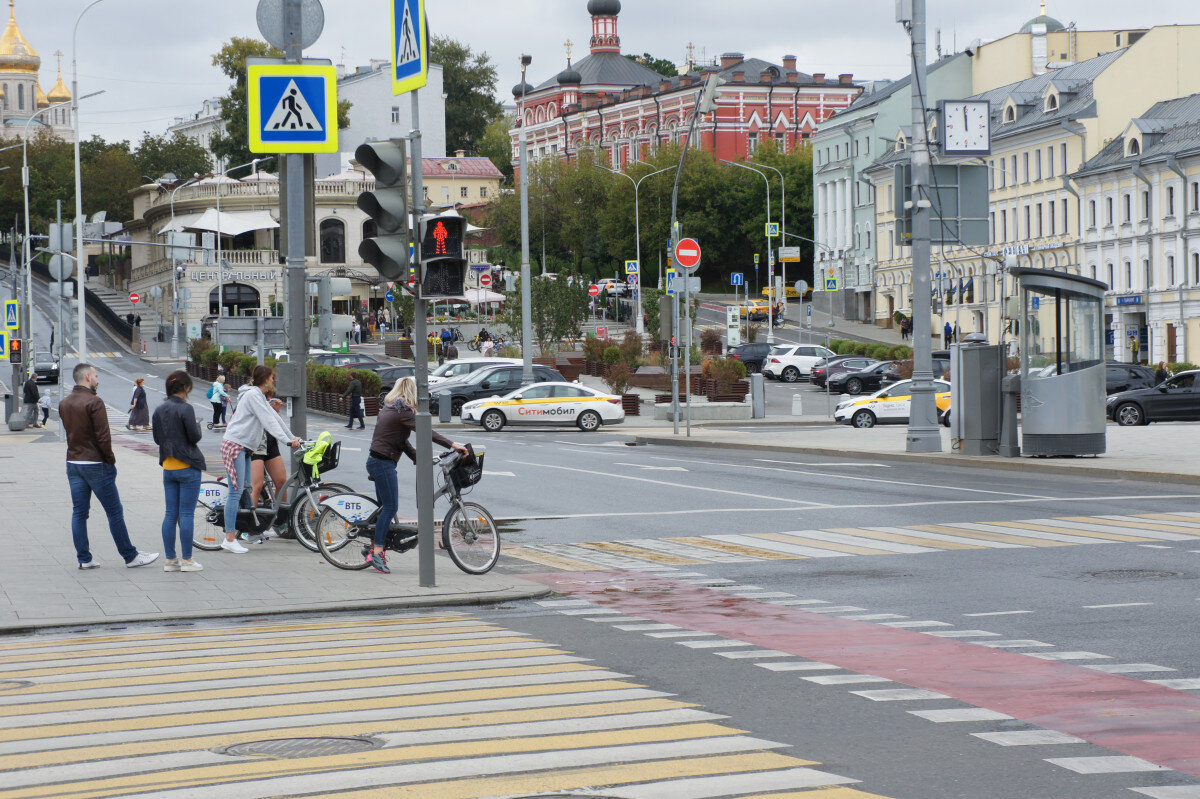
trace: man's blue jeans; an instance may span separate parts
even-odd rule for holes
[[[123,509],[115,482],[117,471],[115,466],[106,463],[83,465],[67,463],[67,475],[73,504],[72,531],[78,561],[83,564],[92,561],[87,530],[91,495],[95,494],[106,513],[111,535],[122,558],[127,564],[139,554],[137,548],[131,543],[123,515]]]
[[[399,494],[396,462],[368,456],[366,467],[367,472],[375,484],[376,494],[381,506],[376,525],[374,544],[378,547],[385,546],[389,528],[398,510]]]
[[[165,499],[165,512],[162,528],[162,536],[166,559],[176,559],[175,539],[177,527],[180,546],[180,556],[184,559],[190,559],[192,555],[195,511],[201,484],[201,472],[198,468],[191,467],[184,469],[162,471]]]
[[[249,492],[250,468],[250,458],[249,453],[244,447],[234,461],[236,476],[237,488],[232,487],[232,481],[224,511],[225,531],[229,533],[236,531],[237,516],[242,494]]]

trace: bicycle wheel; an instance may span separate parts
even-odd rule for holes
[[[312,506],[307,493],[300,489],[293,487],[293,491],[298,492],[298,497],[292,506],[291,519],[292,530],[300,544],[312,552],[318,552],[315,528],[321,508]],[[319,501],[329,496],[346,493],[354,493],[354,489],[343,484],[333,483],[322,483],[312,487],[313,496]]]
[[[442,543],[454,563],[465,572],[472,574],[483,574],[491,570],[498,561],[500,549],[500,537],[494,520],[489,512],[477,503],[466,502],[450,509],[444,519],[442,529]]]
[[[372,539],[364,535],[359,535],[356,527],[347,522],[330,508],[323,508],[317,519],[314,528],[319,550],[328,562],[336,567],[346,570],[361,570],[370,565],[367,556],[373,543]]]
[[[215,551],[220,549],[220,545],[224,538],[224,517],[223,508],[212,509],[197,503],[194,513],[193,528],[193,547],[205,551]],[[209,521],[210,517],[215,523]]]

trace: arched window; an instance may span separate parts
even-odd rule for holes
[[[1047,96],[1045,103],[1045,109],[1047,112],[1057,110],[1059,106],[1058,98],[1057,95],[1051,94]]]
[[[345,225],[340,219],[326,219],[320,223],[320,263],[340,264],[345,263]]]
[[[1011,123],[1016,121],[1016,107],[1011,105],[1005,109],[1004,116],[1004,123]]]
[[[1140,142],[1136,139],[1130,139],[1128,143],[1128,155],[1133,156],[1140,155],[1141,151],[1141,147]]]
[[[224,285],[224,305],[227,315],[234,316],[244,315],[244,310],[260,308],[260,292],[252,286],[238,283],[229,283]],[[209,302],[209,312],[217,315],[218,293],[218,288],[213,288],[210,293]]]

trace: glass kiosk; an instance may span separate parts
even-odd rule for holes
[[[1068,456],[1097,455],[1105,452],[1106,408],[1104,344],[1104,295],[1107,285],[1103,282],[1062,272],[1028,268],[1009,268],[1018,283],[1020,298],[1019,324],[1022,433],[1021,454],[1029,456]]]

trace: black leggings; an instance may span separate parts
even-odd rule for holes
[[[215,426],[219,424],[221,420],[223,406],[221,402],[213,401],[211,404],[213,408],[213,414],[212,425]]]

